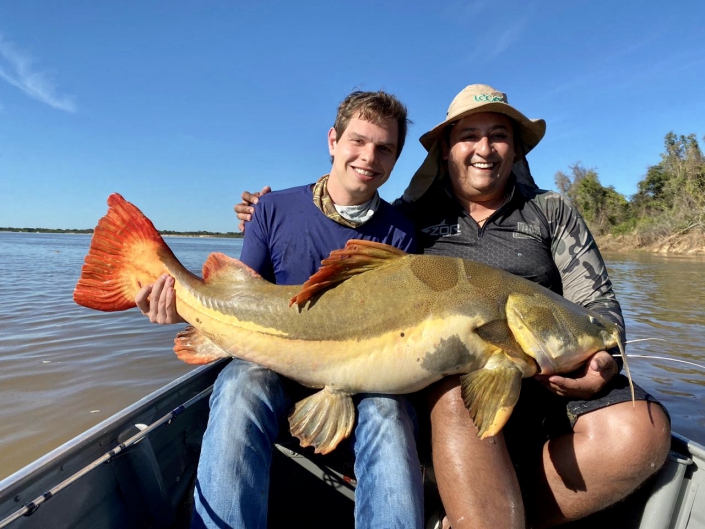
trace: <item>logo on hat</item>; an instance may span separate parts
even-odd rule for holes
[[[475,102],[506,102],[504,95],[486,94],[473,95]]]

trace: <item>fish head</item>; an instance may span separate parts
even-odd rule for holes
[[[542,375],[572,372],[596,352],[618,346],[623,350],[617,325],[609,321],[601,315],[557,296],[551,296],[540,292],[531,294],[512,294],[507,298],[506,313],[508,325],[517,342],[526,354],[535,360]]]

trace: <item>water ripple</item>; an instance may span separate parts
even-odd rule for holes
[[[0,276],[0,384],[0,479],[193,368],[177,360],[172,350],[174,337],[183,326],[157,326],[150,324],[137,310],[106,314],[80,307],[73,302],[72,295],[90,240],[90,236],[0,233],[0,262],[3,272]],[[209,252],[218,251],[237,257],[241,248],[241,240],[168,238],[168,242],[188,269],[199,271]]]
[[[629,339],[648,338],[660,338],[666,341],[648,341],[628,345],[628,353],[685,360],[705,365],[705,279],[702,272],[705,262],[702,257],[678,257],[637,254],[626,257],[622,254],[605,254],[609,272],[625,315]],[[705,443],[705,370],[655,359],[634,358],[629,364],[639,383],[666,405],[672,417],[674,430],[701,443]]]

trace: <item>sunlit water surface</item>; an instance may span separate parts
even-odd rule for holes
[[[605,253],[605,258],[615,290],[624,312],[629,340],[645,338],[659,338],[666,341],[646,341],[628,344],[627,354],[657,356],[705,365],[705,257],[696,257]],[[671,361],[651,358],[635,358],[630,361],[632,372],[640,384],[665,404],[672,417],[674,431],[705,445],[705,369]]]
[[[90,235],[0,233],[0,479],[190,370],[172,354],[173,337],[182,326],[158,326],[150,324],[137,310],[106,314],[75,305],[71,296],[90,242]],[[659,337],[667,342],[642,342],[631,345],[628,352],[669,357],[705,363],[705,296],[704,259],[610,254],[605,256],[617,292],[625,310],[630,338]],[[630,365],[639,383],[667,404],[676,431],[705,444],[705,370],[660,360],[633,359]],[[180,238],[166,238],[178,258],[191,270],[198,273],[209,252],[218,251],[238,258],[241,248],[241,239]]]
[[[159,326],[151,324],[137,309],[116,313],[103,313],[76,305],[71,297],[90,243],[90,235],[0,233],[0,401],[0,479],[192,369],[176,358],[172,351],[174,336],[184,325]],[[185,266],[198,274],[209,253],[215,250],[238,258],[242,239],[185,238],[169,237],[165,239]]]

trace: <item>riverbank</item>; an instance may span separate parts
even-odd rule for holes
[[[243,238],[245,234],[238,232],[213,232],[201,231],[181,232],[169,230],[158,230],[163,237],[182,237],[205,238]],[[57,229],[35,228],[16,228],[0,227],[0,233],[56,234],[92,234],[94,229]]]
[[[654,240],[639,234],[631,234],[616,236],[608,235],[596,237],[597,244],[601,251],[618,252],[641,252],[668,255],[705,255],[705,232],[697,230],[683,233],[677,233]]]

